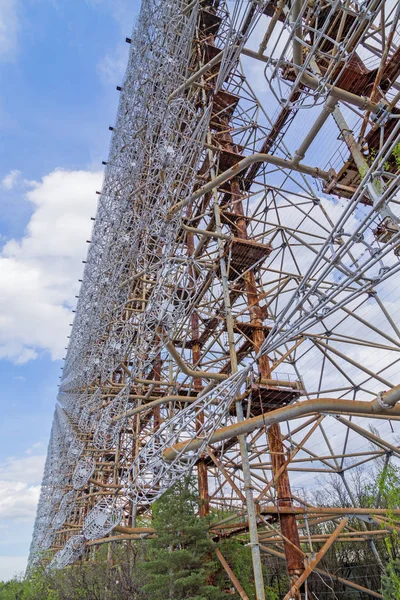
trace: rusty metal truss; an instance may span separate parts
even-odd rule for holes
[[[284,599],[305,597],[310,572],[328,578],[332,590],[336,581],[379,599],[381,594],[342,577],[332,579],[320,566],[324,555],[338,540],[369,549],[378,568],[383,566],[376,542],[391,530],[378,500],[374,509],[357,508],[348,480],[353,469],[379,461],[387,463],[398,459],[400,321],[399,316],[400,182],[400,6],[388,0],[144,0],[130,43],[131,48],[108,158],[59,391],[30,554],[31,567],[45,554],[58,569],[89,553],[92,546],[113,540],[145,537],[154,531],[137,525],[138,514],[143,521],[157,498],[179,479],[190,473],[197,475],[202,517],[212,509],[235,515],[213,523],[211,534],[221,538],[234,535],[251,545],[257,600],[265,599],[262,565],[263,552],[281,559],[291,582]],[[348,494],[348,506],[318,507],[308,501],[304,490],[315,490],[328,475],[341,481]],[[219,550],[222,563],[242,598],[247,597]],[[361,520],[357,531],[348,519]]]

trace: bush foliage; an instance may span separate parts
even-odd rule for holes
[[[152,526],[157,534],[152,539],[118,542],[92,547],[85,559],[60,571],[52,571],[39,567],[26,578],[17,578],[0,584],[0,600],[222,600],[228,598],[239,600],[239,595],[217,558],[215,548],[219,548],[250,600],[256,600],[248,535],[244,533],[234,538],[210,539],[208,532],[211,521],[227,517],[234,518],[233,514],[211,513],[206,520],[198,517],[198,499],[190,480],[175,486],[153,505]],[[385,562],[385,570],[383,574],[371,549],[366,545],[350,545],[339,542],[326,554],[320,566],[332,575],[329,581],[313,573],[309,579],[310,589],[316,598],[335,589],[343,600],[367,600],[367,596],[341,584],[336,575],[352,580],[369,589],[381,590],[384,600],[400,600],[400,547],[398,541],[396,509],[400,508],[400,471],[394,466],[385,464],[372,476],[366,477],[364,470],[357,471],[350,481],[353,499],[358,506],[372,508],[377,505],[386,509],[386,528],[391,532],[374,542]],[[289,579],[282,562],[266,555],[263,566],[267,600],[281,600],[289,590]],[[346,489],[336,478],[324,481],[324,486],[310,499],[314,505],[325,505],[351,506]],[[326,523],[310,527],[312,533],[329,533]],[[360,521],[352,518],[350,523],[354,530],[361,529]]]

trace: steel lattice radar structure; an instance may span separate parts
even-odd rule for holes
[[[393,0],[235,0],[144,0],[130,43],[130,54],[113,133],[51,433],[29,562],[31,568],[44,556],[51,557],[50,567],[61,568],[89,554],[91,545],[147,533],[136,527],[136,517],[149,511],[153,501],[189,472],[197,477],[202,517],[214,507],[234,516],[212,525],[212,532],[222,538],[241,519],[236,531],[250,539],[257,599],[264,600],[262,552],[281,557],[292,583],[285,598],[300,598],[302,586],[321,558],[313,549],[321,539],[308,524],[327,522],[324,551],[338,540],[370,549],[378,566],[381,560],[374,541],[387,534],[384,512],[378,504],[367,511],[356,507],[348,483],[352,470],[373,460],[396,461],[400,453],[396,440],[400,415],[399,314],[400,194],[400,5]],[[316,507],[301,492],[315,487],[322,473],[339,479],[350,494],[348,507]],[[361,519],[362,535],[356,539],[348,517]],[[381,598],[379,593],[357,586],[364,593]]]

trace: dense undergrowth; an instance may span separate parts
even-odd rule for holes
[[[19,578],[0,584],[0,600],[228,600],[240,600],[239,595],[214,552],[218,548],[235,574],[249,600],[256,600],[252,570],[251,552],[246,533],[229,538],[211,540],[208,534],[210,522],[230,515],[212,513],[206,520],[198,517],[198,502],[191,481],[176,485],[153,506],[152,526],[156,533],[152,539],[116,542],[93,547],[86,559],[59,571],[50,571],[41,565],[32,571],[29,577]],[[378,504],[386,509],[386,518],[392,533],[374,542],[380,555],[385,557],[383,568],[378,564],[372,547],[365,544],[354,545],[339,543],[326,554],[320,566],[331,575],[327,578],[315,573],[308,579],[311,599],[366,600],[371,597],[342,584],[337,577],[345,578],[369,589],[382,590],[384,600],[400,600],[400,550],[397,521],[393,510],[400,508],[400,473],[393,466],[383,468],[372,476],[359,469],[351,481],[353,499],[358,506],[374,508]],[[263,563],[267,600],[281,600],[288,590],[288,577],[281,560],[264,554]],[[321,490],[315,492],[311,503],[322,506],[327,505],[350,506],[348,494],[337,478],[325,482]],[[310,533],[329,533],[329,524],[310,526]],[[355,518],[348,522],[354,530],[364,533],[362,523]]]

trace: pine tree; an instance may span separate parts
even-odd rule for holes
[[[384,600],[396,600],[400,598],[400,559],[395,559],[388,562],[386,567],[386,571],[382,579],[382,592]]]
[[[217,567],[216,563],[212,560],[212,543],[208,538],[206,522],[197,516],[197,500],[190,488],[190,482],[184,482],[176,485],[162,496],[153,507],[153,524],[158,537],[150,543],[149,561],[143,565],[148,583],[143,587],[143,591],[153,600],[221,600],[227,598],[220,589],[210,583],[210,576]]]

